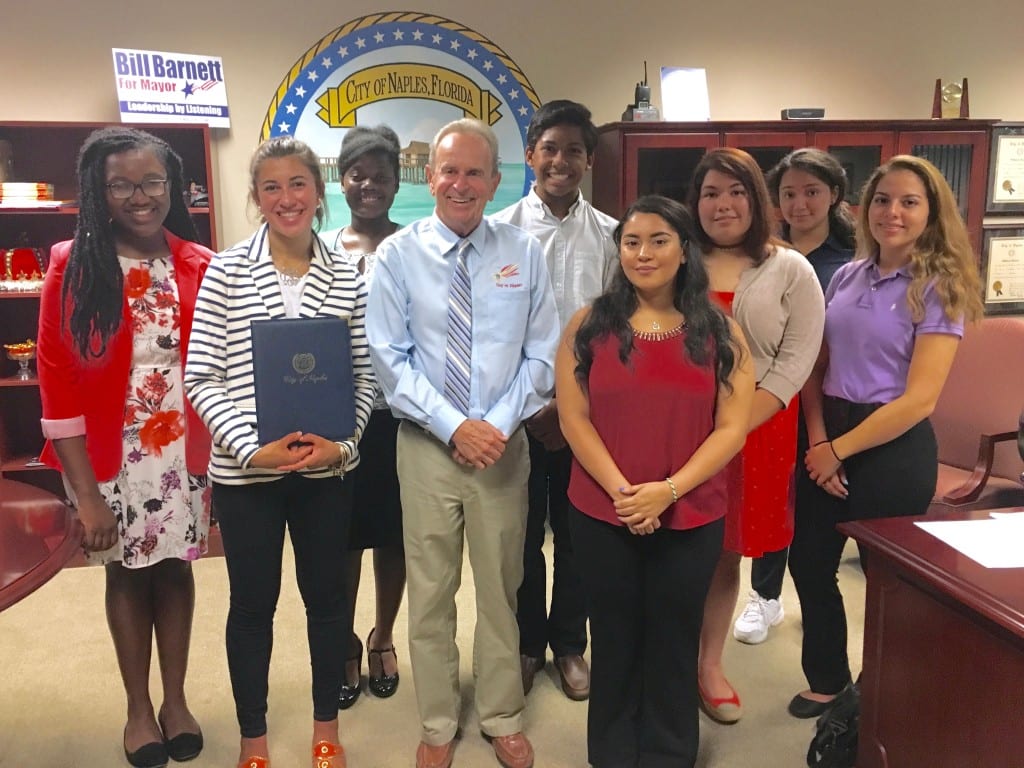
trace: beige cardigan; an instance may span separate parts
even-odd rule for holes
[[[760,265],[743,271],[736,290],[732,309],[733,315],[743,331],[752,354],[758,386],[773,394],[785,405],[797,394],[810,374],[820,348],[824,325],[824,298],[814,270],[805,257],[795,250],[773,245],[771,254]]]

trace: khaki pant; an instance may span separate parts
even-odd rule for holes
[[[482,731],[489,736],[505,736],[522,730],[522,713],[525,705],[519,661],[519,635],[516,617],[516,594],[522,580],[529,460],[526,435],[522,428],[511,436],[501,460],[484,470],[462,467],[451,458],[452,450],[415,425],[404,421],[398,430],[397,465],[401,488],[405,553],[407,568],[410,658],[422,728],[422,740],[431,745],[442,745],[454,738],[459,722],[459,653],[456,643],[456,594],[460,586],[463,557],[463,540],[467,541],[476,594],[476,617],[473,652],[475,701]]]

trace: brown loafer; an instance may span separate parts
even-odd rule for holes
[[[494,748],[496,759],[505,768],[532,768],[534,763],[534,752],[532,746],[523,733],[519,732],[511,735],[494,737],[484,735]]]
[[[570,700],[581,701],[588,699],[590,694],[590,671],[586,661],[581,655],[569,655],[555,658],[555,666],[559,675],[563,692]]]
[[[453,739],[445,744],[436,746],[421,742],[416,753],[416,768],[449,768],[452,764],[455,747],[455,739]]]
[[[544,668],[545,660],[542,656],[539,658],[521,654],[520,659],[524,696],[529,693],[533,686],[535,674]]]

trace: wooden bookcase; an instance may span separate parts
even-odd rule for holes
[[[877,166],[896,154],[913,154],[930,160],[943,172],[957,197],[976,252],[980,252],[985,208],[991,132],[995,120],[955,120],[877,121],[849,120],[675,123],[665,122],[618,122],[600,127],[593,172],[593,201],[596,207],[618,218],[632,201],[642,194],[658,193],[683,201],[694,168],[707,150],[724,146],[738,147],[751,153],[766,172],[791,150],[812,145],[832,153],[845,167],[851,184],[847,200],[855,206],[864,183]]]
[[[9,142],[13,150],[13,181],[45,182],[54,185],[54,198],[71,202],[59,208],[20,208],[0,207],[0,248],[28,246],[39,248],[47,260],[52,244],[73,237],[78,212],[76,170],[78,150],[91,132],[108,124],[104,123],[0,122],[0,139]],[[16,380],[17,363],[8,359],[0,347],[0,456],[0,475],[49,489],[63,498],[63,488],[58,474],[34,462],[44,443],[40,429],[41,407],[37,379]],[[201,241],[216,251],[216,225],[214,200],[209,193],[213,186],[208,126],[203,125],[132,125],[164,138],[182,158],[186,187],[193,181],[207,190],[208,206],[190,208]],[[0,291],[0,344],[35,339],[37,335],[40,292]]]

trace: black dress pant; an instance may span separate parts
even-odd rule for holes
[[[828,494],[811,481],[805,469],[798,474],[795,535],[790,550],[789,565],[800,600],[803,623],[802,668],[812,691],[823,694],[837,694],[851,679],[847,649],[847,624],[843,598],[838,585],[838,568],[847,537],[835,530],[838,523],[851,520],[924,514],[934,493],[937,476],[937,445],[930,422],[925,419],[894,440],[850,457],[844,461],[849,493],[846,501]],[[840,435],[857,425],[877,406],[851,404],[826,397],[825,418],[828,435]]]
[[[587,616],[582,585],[578,571],[569,524],[569,502],[567,496],[572,458],[569,448],[549,452],[539,441],[529,436],[529,447],[531,467],[528,485],[528,514],[523,557],[524,577],[517,596],[517,619],[520,631],[520,653],[541,659],[549,646],[555,657],[583,654],[587,646]],[[543,549],[546,522],[551,525],[554,553],[550,612],[547,607],[546,563]]]
[[[588,717],[588,759],[595,768],[692,768],[697,757],[699,736],[698,726],[697,659],[705,598],[723,545],[724,519],[690,530],[661,529],[647,536],[632,535],[627,528],[592,518],[574,508],[570,513],[570,523],[576,545],[590,615],[592,675]]]
[[[254,739],[266,733],[268,677],[273,641],[273,623],[281,582],[283,545],[286,526],[293,546],[297,583],[306,609],[308,642],[312,669],[313,717],[325,723],[338,717],[338,697],[344,677],[344,657],[351,631],[346,588],[346,566],[351,513],[351,486],[340,478],[306,479],[294,473],[272,482],[231,485],[213,483],[213,503],[217,509],[229,578],[230,602],[226,632],[228,665],[241,736]]]
[[[751,568],[751,586],[761,597],[767,600],[777,600],[781,595],[783,581],[786,569],[789,551],[788,547],[781,550],[765,553],[761,556],[752,559]],[[802,461],[802,456],[798,456],[798,463]]]

